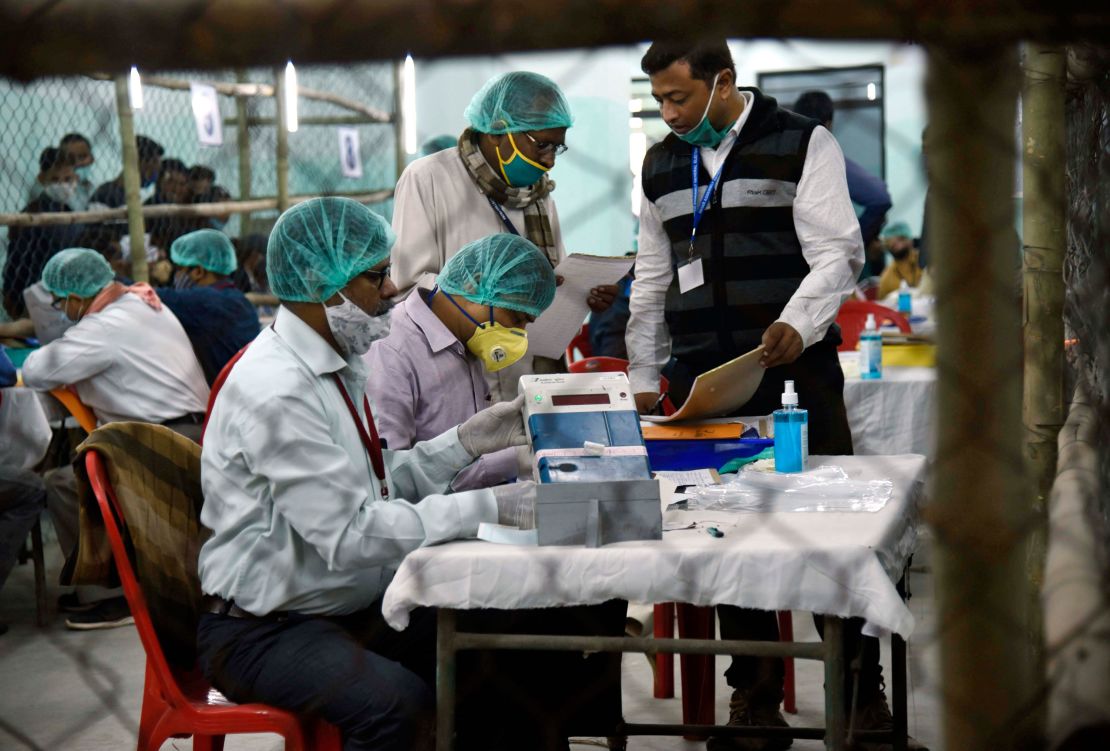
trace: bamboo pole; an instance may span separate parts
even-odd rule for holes
[[[1063,314],[1065,294],[1063,271],[1066,238],[1065,163],[1065,56],[1063,48],[1033,43],[1025,45],[1022,99],[1023,207],[1023,328],[1024,350],[1023,415],[1026,460],[1034,490],[1032,509],[1036,519],[1028,545],[1027,574],[1030,581],[1031,608],[1038,613],[1045,565],[1047,525],[1046,506],[1056,472],[1058,436],[1065,419],[1064,391],[1064,331]],[[1044,673],[1042,621],[1032,620],[1033,664],[1039,675]],[[1042,731],[1046,721],[1043,711],[1029,714]]]
[[[1065,150],[1065,58],[1063,48],[1032,43],[1025,46],[1022,101],[1023,143],[1023,256],[1025,375],[1023,399],[1027,459],[1031,464],[1041,507],[1054,479],[1056,464],[1056,438],[1065,418],[1063,391],[1064,292],[1063,267],[1066,238],[1066,206],[1064,182]]]
[[[936,249],[938,360],[938,443],[933,500],[926,512],[936,537],[938,631],[940,643],[943,734],[947,751],[1008,751],[1035,747],[1022,720],[1034,702],[1035,671],[1030,659],[1030,585],[1025,573],[1025,539],[1030,515],[1021,444],[1020,314],[1014,282],[1017,250],[1013,236],[1014,124],[1018,86],[1018,58],[1015,46],[930,49],[926,90],[930,120],[927,153],[930,187],[929,247]]]
[[[1105,4],[1067,0],[995,0],[975,3],[923,0],[877,3],[872,0],[841,0],[831,14],[827,0],[746,0],[740,13],[734,0],[650,0],[550,0],[544,4],[519,0],[469,0],[460,3],[437,0],[385,0],[337,3],[330,0],[207,0],[163,0],[141,3],[112,0],[84,0],[80,3],[43,3],[32,13],[27,2],[0,3],[0,74],[22,79],[40,76],[124,70],[133,64],[149,70],[213,69],[282,64],[291,57],[303,64],[375,59],[395,60],[409,52],[424,57],[634,44],[646,39],[704,34],[707,29],[726,37],[805,37],[819,39],[902,39],[924,41],[958,39],[986,46],[1008,40],[1102,40],[1110,35],[1110,11]],[[110,44],[80,45],[81,54],[72,54],[81,40],[111,40]]]
[[[298,95],[302,98],[326,102],[359,114],[362,121],[385,124],[391,122],[391,114],[327,91],[298,86]],[[204,82],[214,88],[219,94],[236,97],[276,97],[274,85],[241,81],[236,83],[220,82]],[[143,77],[143,85],[176,90],[189,91],[192,81],[164,76],[153,75]],[[105,80],[111,77],[104,74],[90,74],[90,78]]]
[[[132,109],[129,96],[128,77],[120,75],[115,79],[116,101],[122,147],[123,176],[130,248],[131,277],[137,282],[145,282],[149,280],[145,247],[145,230],[140,192],[141,178]]]
[[[278,207],[278,199],[274,197],[262,197],[246,200],[191,204],[169,204],[145,205],[141,207],[141,215],[146,218],[163,217],[209,217],[227,214],[272,210]],[[127,218],[127,208],[121,208],[73,212],[39,213],[0,213],[0,226],[49,226],[109,222],[117,222]],[[376,191],[326,193],[326,195],[344,197],[366,204],[380,203],[393,197],[394,189],[381,189]],[[288,202],[290,206],[325,194],[304,194],[289,197]]]
[[[246,95],[235,95],[237,117],[235,123],[237,138],[239,180],[239,200],[249,200],[252,192],[251,150],[249,125],[250,125]],[[243,211],[240,215],[240,236],[246,236],[251,234],[251,214]],[[246,70],[236,69],[236,77],[239,83],[247,82]]]
[[[276,160],[277,209],[279,213],[283,213],[289,206],[288,193],[288,177],[289,161],[288,132],[286,128],[286,114],[288,105],[285,94],[285,75],[284,68],[275,68],[276,124]]]
[[[299,118],[299,126],[351,126],[381,124],[381,122],[361,115],[352,115],[350,116],[311,116]],[[277,121],[274,117],[251,117],[246,120],[248,126],[274,126]],[[241,121],[237,116],[223,120],[224,125],[230,127],[237,127]]]

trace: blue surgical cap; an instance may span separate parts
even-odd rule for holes
[[[537,317],[550,305],[554,297],[556,284],[554,270],[547,256],[533,243],[517,235],[500,233],[466,244],[447,261],[437,279],[438,286],[443,291],[481,305],[513,310]]]
[[[223,233],[213,229],[201,229],[179,237],[172,244],[170,250],[170,258],[175,265],[185,267],[198,266],[216,274],[226,276],[232,274],[237,267],[236,251],[229,238]]]
[[[572,127],[573,119],[569,104],[559,87],[551,80],[539,74],[527,72],[511,72],[491,79],[475,94],[465,111],[464,115],[474,129],[480,133],[495,134]]]
[[[270,235],[267,248],[267,274],[272,292],[281,300],[296,302],[323,302],[330,298],[358,275],[387,259],[396,238],[388,223],[364,205],[348,198],[321,197],[293,206],[279,217]]]
[[[61,251],[50,258],[43,268],[42,281],[45,288],[54,295],[62,298],[72,296],[83,298],[92,298],[112,281],[115,275],[107,261],[98,251],[85,248],[70,248]]]
[[[913,237],[912,231],[907,223],[903,221],[898,221],[884,227],[881,233],[882,238],[899,236],[909,238]]]

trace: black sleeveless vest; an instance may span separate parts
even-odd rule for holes
[[[809,270],[794,228],[793,205],[804,164],[810,137],[817,122],[778,107],[776,101],[753,88],[740,89],[753,94],[752,110],[728,156],[714,195],[701,220],[692,253],[702,261],[705,284],[680,295],[677,271],[666,294],[665,315],[672,342],[672,355],[680,361],[705,369],[721,364],[758,346],[765,329],[777,319]],[[657,206],[672,249],[673,266],[688,262],[693,214],[690,146],[671,134],[648,151],[642,174],[643,193]],[[699,169],[699,193],[703,193],[712,178],[703,163]],[[833,324],[825,338],[839,344],[839,329]]]

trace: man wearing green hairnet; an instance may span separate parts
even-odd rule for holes
[[[907,223],[900,220],[884,228],[881,234],[884,249],[892,256],[893,262],[885,268],[880,276],[877,295],[880,300],[899,289],[904,280],[911,289],[920,286],[923,271],[919,263],[918,252],[913,246],[913,235]]]
[[[468,243],[502,232],[520,235],[536,245],[555,267],[566,254],[553,195],[556,183],[547,175],[566,148],[565,137],[574,120],[563,92],[552,80],[532,72],[512,72],[491,78],[473,97],[464,114],[470,125],[459,137],[457,145],[413,162],[403,172],[396,185],[393,226],[399,240],[394,253],[393,279],[404,294],[416,285],[430,289],[447,260]],[[491,379],[496,399],[515,394],[518,376],[532,372],[531,363],[523,363],[499,380]],[[592,289],[586,301],[595,313],[609,308],[617,294],[616,285],[601,285]]]
[[[172,310],[184,327],[194,347],[209,384],[213,383],[224,366],[235,354],[257,336],[260,326],[256,309],[230,279],[237,266],[235,249],[227,235],[213,229],[201,229],[179,237],[170,247],[170,257],[175,267],[174,288],[158,288],[159,297]]]
[[[387,449],[378,435],[370,403],[363,397],[368,373],[361,356],[389,331],[391,301],[398,291],[388,277],[393,234],[386,222],[361,204],[341,198],[319,198],[297,205],[278,218],[267,245],[267,272],[273,293],[282,301],[273,325],[264,330],[234,365],[211,411],[202,454],[203,524],[214,532],[200,551],[198,569],[207,605],[198,625],[198,659],[208,679],[234,702],[261,702],[322,717],[341,729],[345,750],[409,751],[430,725],[420,719],[431,710],[434,666],[434,623],[430,613],[417,613],[404,633],[393,632],[382,619],[381,598],[402,558],[417,547],[475,535],[480,522],[527,523],[534,518],[534,486],[530,483],[447,494],[456,475],[478,457],[526,442],[519,403],[498,404],[435,437],[400,452]]]
[[[29,355],[22,368],[25,386],[43,391],[71,385],[82,402],[92,410],[100,424],[123,420],[163,424],[194,440],[199,437],[209,390],[187,336],[174,315],[147,284],[127,286],[115,281],[111,266],[97,250],[71,247],[53,256],[43,268],[42,283],[54,300],[54,306],[75,322],[64,335]],[[119,590],[103,591],[80,587],[73,595],[64,595],[58,605],[67,612],[66,626],[73,629],[88,630],[131,624],[130,611]],[[46,474],[49,508],[63,553],[68,557],[76,548],[78,536],[78,502],[76,481],[72,467],[66,466]]]
[[[521,236],[501,232],[467,244],[446,262],[432,290],[417,288],[395,311],[389,336],[373,344],[366,360],[370,373],[367,390],[373,401],[381,433],[394,448],[405,448],[469,419],[491,401],[485,375],[509,369],[525,355],[528,345],[526,326],[548,307],[555,296],[555,275],[543,252]],[[489,751],[549,747],[549,742],[566,744],[566,737],[612,726],[619,717],[620,655],[602,653],[570,662],[557,653],[524,652],[486,656],[480,663],[488,673],[471,676],[472,695],[482,697],[478,705],[459,705],[459,749]],[[464,614],[464,630],[517,633],[552,633],[617,636],[623,633],[627,608],[622,600],[599,605],[518,612],[478,611]],[[499,485],[517,478],[517,451],[509,449],[486,455],[459,474],[453,483],[455,490]],[[581,709],[578,690],[591,685],[596,700]],[[529,709],[544,706],[542,722]]]
[[[555,295],[554,270],[541,251],[526,239],[503,232],[468,244],[446,262],[434,290],[417,289],[394,310],[389,337],[374,343],[365,358],[370,374],[366,390],[373,402],[380,432],[393,449],[407,448],[459,424],[489,405],[490,393],[484,374],[508,367],[523,357],[529,345],[525,328],[549,306]],[[493,486],[517,478],[516,450],[509,449],[482,458],[460,473],[452,485],[456,490]]]

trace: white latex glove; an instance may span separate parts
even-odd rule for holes
[[[528,444],[521,413],[524,398],[521,394],[513,401],[499,403],[479,412],[458,427],[458,438],[465,450],[475,458],[507,448]]]
[[[491,488],[496,500],[498,513],[498,524],[518,527],[522,529],[533,529],[535,525],[536,486],[533,481],[519,481],[515,483],[497,486]]]

